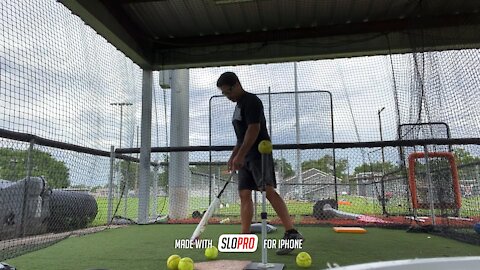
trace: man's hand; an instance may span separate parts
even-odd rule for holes
[[[232,163],[232,168],[235,172],[236,171],[240,169],[244,166],[245,161],[245,157],[241,155],[237,155],[233,158]]]
[[[235,157],[236,157],[240,148],[240,146],[238,143],[234,148],[231,154],[227,164],[227,168],[231,173],[234,169],[233,162]]]
[[[228,161],[227,166],[227,168],[229,172],[233,171],[233,159],[235,158],[231,157]]]

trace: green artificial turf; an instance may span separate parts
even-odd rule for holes
[[[175,239],[189,239],[196,225],[156,224],[158,225],[139,225],[116,229],[110,229],[99,233],[67,239],[47,248],[6,261],[20,269],[34,270],[39,269],[59,270],[66,269],[70,270],[103,269],[118,270],[129,269],[166,269],[166,259],[173,254],[177,254],[183,257],[191,257],[195,262],[204,261],[204,250],[196,249],[174,249]],[[396,230],[369,228],[367,234],[342,234],[336,233],[329,227],[307,226],[298,228],[306,238],[303,250],[308,252],[312,256],[313,262],[311,269],[327,269],[327,262],[343,265],[390,260],[427,257],[462,256],[480,256],[480,246],[475,246],[431,235],[418,233],[407,233],[401,230]],[[203,235],[201,239],[213,239],[213,243],[217,246],[218,238],[223,233],[238,233],[240,229],[239,225],[209,225]],[[297,269],[295,262],[295,256],[301,250],[295,251],[290,255],[284,256],[276,256],[273,250],[269,250],[269,261],[286,264],[288,269]],[[234,259],[260,261],[261,257],[260,248],[254,253],[220,253],[218,259]],[[280,239],[283,234],[283,228],[279,227],[278,231],[267,235],[272,239]]]

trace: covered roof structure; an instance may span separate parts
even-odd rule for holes
[[[281,62],[410,52],[419,45],[424,50],[436,50],[466,48],[478,48],[480,41],[480,1],[471,0],[308,0],[104,0],[59,0],[68,8],[142,68],[154,70],[230,65]]]

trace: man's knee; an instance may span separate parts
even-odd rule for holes
[[[246,203],[251,202],[252,200],[252,191],[250,190],[240,190],[239,193],[239,197],[240,195],[241,202]]]
[[[279,195],[273,187],[274,186],[266,186],[266,195],[268,200],[275,199],[281,199],[280,195]]]

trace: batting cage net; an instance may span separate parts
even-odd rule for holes
[[[191,69],[165,77],[165,73],[155,72],[153,78],[150,174],[148,178],[148,198],[139,198],[139,157],[142,97],[142,70],[61,4],[54,1],[1,1],[0,6],[0,198],[0,260],[14,257],[72,236],[100,230],[108,226],[123,226],[137,222],[141,201],[147,201],[148,221],[158,223],[197,223],[229,178],[226,165],[236,140],[231,122],[235,104],[223,97],[216,86],[216,80],[224,71],[234,71],[247,91],[258,95],[263,104],[268,129],[272,139],[278,192],[286,203],[290,216],[296,224],[376,226],[433,232],[473,243],[480,243],[479,235],[471,227],[480,221],[480,119],[479,102],[480,72],[477,66],[480,59],[479,49],[435,50],[423,46],[423,39],[460,39],[419,30],[409,33],[411,48],[406,52],[374,56],[256,65]],[[238,224],[241,218],[236,175],[220,197],[221,204],[209,223]],[[253,222],[260,221],[260,195],[254,192],[251,199],[255,202]],[[270,224],[282,224],[269,204],[267,209]],[[188,95],[180,97],[178,85],[186,86]],[[185,80],[168,85],[170,77]],[[390,35],[384,34],[385,42],[389,42]]]

